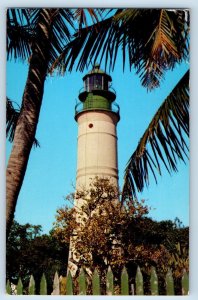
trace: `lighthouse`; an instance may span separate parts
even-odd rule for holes
[[[75,119],[78,125],[77,161],[76,187],[76,191],[84,189],[89,190],[91,181],[95,178],[108,178],[113,185],[118,188],[118,168],[117,145],[117,124],[120,119],[119,106],[115,103],[116,93],[111,84],[113,79],[107,73],[100,69],[100,65],[96,64],[90,72],[83,77],[83,87],[80,91],[79,96],[79,101],[75,107]],[[74,277],[78,268],[78,259],[75,254],[75,232],[70,240],[70,246],[68,262],[68,269]],[[79,212],[85,200],[80,198],[76,199],[74,204],[77,209],[76,217],[83,227],[82,215]]]
[[[118,169],[117,146],[117,132],[116,127],[119,120],[120,120],[119,107],[115,102],[116,97],[116,93],[111,86],[112,80],[111,76],[100,69],[100,65],[96,64],[92,70],[82,78],[84,85],[79,94],[79,102],[75,108],[75,119],[78,124],[78,135],[77,160],[76,189],[83,187],[88,188],[91,180],[95,177],[108,177],[114,185],[118,186]]]

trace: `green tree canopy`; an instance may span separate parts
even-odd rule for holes
[[[41,234],[42,230],[41,225],[33,225],[29,224],[21,225],[14,220],[6,246],[6,279],[15,284],[16,284],[20,276],[22,280],[25,290],[27,290],[30,278],[30,275],[33,275],[36,283],[37,291],[37,294],[42,274],[45,273],[48,281],[48,292],[52,293],[52,284],[55,272],[58,271],[60,275],[66,276],[68,251],[68,245],[64,243],[64,245],[50,234]]]

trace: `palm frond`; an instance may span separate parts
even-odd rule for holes
[[[54,9],[53,12],[51,19],[52,27],[51,46],[50,53],[49,68],[50,68],[54,61],[55,61],[62,51],[64,47],[71,39],[71,30],[75,31],[74,30],[74,17],[72,11],[69,9],[64,9],[58,8],[60,9]]]
[[[110,17],[107,19],[103,20],[100,22],[87,27],[80,30],[74,35],[74,39],[69,43],[68,43],[59,57],[55,61],[51,68],[51,73],[55,69],[62,73],[62,69],[72,71],[75,63],[78,60],[76,69],[82,71],[91,64],[94,64],[97,60],[97,62],[101,62],[104,56],[106,57],[106,63],[112,50],[112,38],[115,39],[116,29],[112,27],[120,28],[116,25],[114,26],[112,21],[114,17]],[[117,43],[117,47],[119,46]]]
[[[160,13],[159,22],[158,26],[157,27],[154,32],[155,36],[153,40],[153,43],[151,51],[151,55],[155,60],[159,61],[161,58],[161,54],[162,52],[165,57],[163,58],[166,59],[166,63],[170,63],[167,60],[166,53],[172,54],[177,59],[181,56],[174,42],[173,37],[176,30],[175,29],[172,20],[170,19],[166,10],[162,9]]]
[[[20,113],[20,108],[18,104],[16,102],[12,101],[7,97],[6,100],[6,136],[11,143],[13,142],[15,131],[18,120]],[[35,138],[33,144],[36,147],[40,147],[40,145],[39,141]],[[13,104],[14,102],[16,107],[17,105],[17,108],[15,108]]]
[[[164,73],[169,69],[173,69],[177,63],[179,63],[183,60],[188,58],[189,52],[188,44],[189,34],[189,12],[184,10],[148,9],[140,10],[142,9],[126,9],[119,15],[114,20],[120,24],[120,33],[122,33],[121,43],[122,49],[128,44],[128,52],[130,56],[129,66],[134,65],[137,73],[140,77],[143,86],[151,89],[159,86],[160,82],[164,77]]]
[[[160,82],[164,77],[164,73],[169,69],[173,69],[175,65],[183,60],[188,59],[189,51],[188,47],[189,35],[189,12],[185,10],[145,9],[135,9],[120,9],[116,10],[114,15],[96,24],[81,29],[74,35],[74,39],[67,45],[62,53],[52,66],[52,69],[57,68],[71,71],[76,61],[77,63],[77,68],[81,71],[91,63],[100,62],[104,61],[105,69],[113,70],[115,66],[118,51],[121,51],[123,59],[123,70],[128,56],[128,62],[130,69],[134,67],[141,80],[142,85],[150,89],[159,86]]]
[[[71,9],[52,8],[46,9],[38,9],[38,13],[32,13],[32,17],[31,22],[34,28],[32,36],[32,49],[37,49],[38,40],[41,39],[42,34],[44,34],[44,40],[45,38],[45,34],[42,30],[46,25],[49,31],[50,45],[48,48],[49,52],[48,57],[48,66],[49,68],[56,58],[59,56],[63,49],[64,45],[68,43],[71,39],[71,35],[70,30],[74,30],[73,18],[73,14]]]
[[[39,141],[35,138],[34,137],[33,145],[35,148],[40,147],[41,147]]]
[[[13,59],[20,58],[24,60],[28,58],[31,52],[31,48],[33,32],[34,28],[32,21],[32,16],[39,10],[33,11],[29,9],[20,9],[14,8],[16,9],[8,9],[7,12],[7,57],[8,59],[15,58]]]
[[[183,60],[187,60],[189,55],[188,36],[188,32],[189,28],[185,13],[183,10],[178,10],[172,11],[161,9],[159,15],[158,22],[147,43],[145,44],[148,49],[149,56],[145,59],[145,65],[144,69],[136,71],[140,74],[142,85],[150,89],[154,88],[159,86],[160,82],[164,77],[164,72],[169,69],[173,69],[177,63],[179,63]]]
[[[80,31],[83,27],[83,26],[88,27],[88,20],[90,17],[93,23],[94,24],[100,22],[102,19],[103,11],[104,13],[105,9],[97,8],[99,9],[93,8],[78,8],[74,10],[74,17],[78,22]]]
[[[7,53],[8,59],[16,58],[20,58],[24,60],[30,57],[32,51],[32,47],[37,43],[36,37],[38,28],[37,27],[38,22],[42,22],[40,17],[42,13],[42,9],[18,9],[8,9],[7,14]],[[64,47],[71,39],[71,35],[70,31],[75,30],[73,21],[74,21],[72,10],[64,8],[65,9],[49,9],[50,14],[51,18],[51,26],[52,30],[51,37],[51,48],[50,54],[49,65],[53,63],[53,62],[62,51]]]
[[[149,169],[153,175],[157,184],[157,174],[161,175],[161,169],[160,165],[163,164],[169,173],[173,171],[177,171],[177,165],[178,159],[185,161],[185,157],[187,157],[188,147],[186,142],[185,135],[189,136],[189,70],[186,73],[178,83],[157,111],[141,139],[136,149],[130,158],[127,165],[125,172],[123,190],[123,198],[133,195],[131,196],[136,198],[136,192],[142,192],[144,187],[149,184]]]
[[[15,130],[19,115],[20,111],[20,110],[19,106],[16,110],[13,105],[13,101],[11,101],[8,97],[6,100],[6,135],[9,141],[11,142],[13,141],[14,135]]]
[[[83,25],[87,26],[87,15],[92,19],[93,23],[97,24],[102,17],[103,9],[82,8],[76,9],[68,9],[64,8],[62,9],[53,9],[52,20],[52,30],[51,45],[50,54],[49,67],[50,71],[53,67],[55,61],[56,63],[57,58],[63,50],[65,45],[67,45],[71,40],[71,32],[75,32],[75,28],[74,23],[76,18],[79,22],[80,29]]]

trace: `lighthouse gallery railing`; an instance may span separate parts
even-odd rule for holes
[[[87,105],[86,103],[86,107],[85,107],[83,102],[78,102],[75,106],[75,115],[81,112],[89,110],[102,110],[111,111],[118,114],[120,113],[120,109],[119,105],[115,102],[111,103],[110,107],[108,108],[102,105],[96,105],[96,103],[93,99],[93,101],[89,101]]]

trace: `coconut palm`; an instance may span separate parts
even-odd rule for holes
[[[13,146],[7,167],[6,180],[7,208],[6,216],[7,234],[8,235],[13,218],[17,200],[26,170],[30,153],[33,143],[36,143],[35,136],[44,90],[44,85],[46,77],[52,65],[62,51],[63,47],[71,40],[71,31],[75,29],[74,24],[75,18],[79,23],[79,28],[86,22],[86,14],[83,9],[58,9],[8,9],[7,16],[7,47],[8,59],[28,59],[29,63],[29,69],[26,83],[23,95],[20,111],[14,108],[11,101],[7,99],[7,132],[11,140],[13,140]],[[94,21],[99,21],[100,14],[100,10],[87,9],[87,11]]]
[[[73,40],[67,45],[61,55],[55,62],[53,66],[61,69],[63,64],[65,68],[71,71],[74,67],[74,63],[77,62],[77,69],[83,71],[87,65],[104,61],[105,67],[113,71],[116,61],[118,52],[121,51],[123,59],[123,70],[126,63],[129,65],[130,69],[134,68],[141,81],[142,85],[151,90],[159,86],[164,77],[167,70],[173,70],[176,65],[182,62],[189,59],[189,14],[188,10],[171,9],[118,9],[109,11],[111,16],[103,20],[99,25],[80,30]],[[136,149],[130,158],[127,165],[124,176],[123,197],[131,196],[136,197],[136,191],[142,191],[145,185],[149,184],[149,174],[152,173],[157,183],[157,174],[161,174],[161,169],[160,164],[164,164],[168,172],[177,171],[177,163],[179,159],[184,161],[188,151],[186,135],[189,136],[189,71],[187,71],[160,107],[156,113],[142,137]]]

